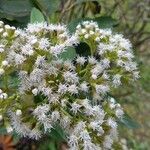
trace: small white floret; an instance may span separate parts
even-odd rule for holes
[[[19,109],[16,110],[16,115],[19,116],[23,115],[22,114],[22,111]]]
[[[0,68],[0,75],[3,75],[5,71],[3,70],[5,69]]]
[[[4,60],[3,62],[2,60],[2,65],[4,66],[8,66],[8,61]]]
[[[7,132],[7,133],[11,133],[13,130],[14,129],[10,126],[9,126],[6,128]]]
[[[35,87],[32,91],[32,93],[36,96],[38,93],[38,89],[36,88]]]
[[[1,114],[0,116],[0,121],[4,120],[3,119],[3,116]]]
[[[92,77],[94,80],[97,79],[97,75],[93,74],[92,73]]]

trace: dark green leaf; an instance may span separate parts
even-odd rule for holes
[[[76,57],[76,53],[75,48],[71,47],[69,47],[61,54],[60,54],[59,58],[63,59],[64,60],[72,60]]]
[[[123,117],[122,118],[121,120],[120,118],[118,122],[123,125],[126,126],[126,127],[131,129],[138,128],[141,126],[127,114],[125,113]]]
[[[44,97],[40,92],[38,95],[34,96],[34,103],[36,103],[36,104],[41,102],[45,99],[45,95]]]
[[[103,17],[98,17],[92,20],[95,21],[98,23],[98,24],[100,28],[111,28],[117,25],[118,24],[116,20],[111,17],[107,16],[101,16]]]
[[[5,128],[1,126],[0,127],[0,135],[8,134],[7,133],[6,128]]]
[[[49,150],[56,150],[56,146],[54,141],[51,141],[48,146]]]
[[[54,140],[58,142],[66,141],[66,135],[63,129],[58,125],[57,125],[51,130],[50,135],[50,137]]]
[[[38,147],[38,150],[56,150],[56,148],[55,141],[51,139],[47,138],[47,139],[42,140]]]
[[[60,3],[60,0],[34,0],[35,2],[42,11],[44,11],[45,15],[47,15],[47,16],[57,11],[59,7]]]
[[[17,72],[15,72],[11,73],[9,76],[5,76],[7,79],[7,83],[9,88],[12,89],[17,89],[20,83],[20,81],[18,77]],[[0,88],[5,88],[4,80],[0,80]]]
[[[82,42],[75,47],[76,51],[76,52],[78,55],[87,57],[87,56],[91,55],[90,50],[90,49],[89,45],[84,42]]]
[[[30,12],[32,8],[32,4],[30,0],[10,0],[12,1],[8,0],[0,0],[0,18],[5,18],[9,20],[16,20],[22,22],[23,22],[23,21],[26,17],[30,15]]]
[[[45,20],[43,15],[38,9],[34,8],[33,8],[31,12],[30,21],[31,23],[44,22]]]

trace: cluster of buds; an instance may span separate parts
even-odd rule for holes
[[[89,150],[111,149],[118,140],[117,119],[122,118],[124,113],[120,105],[116,103],[112,98],[108,102],[107,93],[113,91],[111,90],[123,84],[124,80],[130,81],[137,78],[138,74],[135,62],[133,60],[133,56],[130,42],[122,37],[120,34],[113,34],[111,30],[100,29],[95,22],[86,21],[78,25],[75,33],[71,34],[70,35],[65,25],[49,25],[45,23],[30,24],[23,30],[13,28],[1,23],[1,28],[10,36],[3,36],[3,32],[0,36],[0,53],[1,57],[0,62],[0,81],[2,81],[4,85],[3,90],[9,95],[5,102],[0,105],[1,120],[4,119],[4,123],[9,132],[13,130],[22,136],[31,138],[38,139],[43,135],[50,132],[57,125],[64,129],[66,136],[66,140],[71,150],[76,150],[80,149]],[[69,47],[76,48],[82,41],[89,45],[91,51],[89,56],[83,56],[79,55],[72,60],[64,60],[60,58],[61,54]],[[17,77],[20,84],[13,89],[8,83],[9,77],[13,77],[14,73],[16,79]],[[83,47],[80,51],[84,51]],[[9,33],[11,29],[13,32]]]

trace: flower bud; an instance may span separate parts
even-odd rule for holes
[[[2,65],[4,66],[8,66],[8,61],[4,60],[3,62],[2,60]]]
[[[5,30],[3,28],[0,28],[0,33],[1,33]]]
[[[89,33],[90,35],[94,35],[94,31],[91,30]]]
[[[8,33],[6,32],[4,32],[3,35],[4,39],[6,37],[8,37]]]
[[[85,34],[87,32],[85,31],[87,30],[83,29],[81,30],[82,34]]]
[[[1,114],[0,116],[0,121],[4,120],[3,119],[3,116]]]
[[[92,77],[93,79],[97,79],[97,75],[93,74]]]
[[[98,38],[97,36],[95,39],[96,42],[99,42],[100,40],[99,36]]]
[[[19,109],[16,110],[16,115],[19,116],[23,115],[22,114],[22,111]]]
[[[7,133],[11,133],[13,130],[14,129],[10,126],[9,126],[6,128],[7,132]]]
[[[2,94],[3,98],[3,99],[7,99],[8,95],[5,93]]]
[[[89,37],[89,34],[85,34],[84,37],[86,39],[90,38]]]
[[[32,91],[32,93],[36,96],[38,93],[38,89],[36,88],[35,87]]]
[[[3,75],[5,71],[3,70],[5,69],[0,68],[0,75]]]

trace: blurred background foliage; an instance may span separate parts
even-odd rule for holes
[[[149,118],[150,110],[150,49],[149,51],[150,43],[150,0],[0,0],[0,20],[3,20],[6,24],[10,24],[16,27],[22,28],[26,27],[27,23],[31,22],[31,23],[46,21],[49,23],[64,23],[68,25],[70,32],[74,31],[77,24],[84,20],[93,20],[97,22],[101,28],[112,28],[116,32],[120,32],[124,34],[126,38],[129,38],[133,44],[133,47],[140,70],[140,80],[132,85],[125,85],[119,90],[113,92],[113,96],[121,103],[128,114],[133,118],[140,124],[140,128],[133,129],[134,123],[128,117],[125,123],[129,123],[129,130],[121,126],[120,131],[121,137],[126,139],[129,147],[134,150],[150,150],[150,116]],[[21,150],[28,149],[51,150],[61,149],[63,150],[66,148],[66,144],[63,142],[65,137],[63,132],[58,126],[56,131],[55,129],[50,136],[45,137],[40,141],[33,141],[26,139],[21,139],[15,135],[13,135],[14,138],[6,137],[0,138],[0,142],[3,140],[2,144],[9,144],[3,139],[5,138],[9,138],[10,144],[13,140],[17,148]]]

